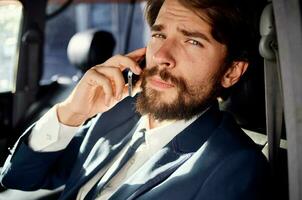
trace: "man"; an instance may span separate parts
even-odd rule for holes
[[[147,4],[147,16],[151,29],[152,36],[146,48],[137,50],[124,56],[120,55],[112,57],[104,63],[94,67],[85,74],[69,97],[63,102],[57,105],[24,134],[15,146],[14,152],[7,160],[2,173],[2,184],[7,187],[25,190],[34,190],[40,188],[54,188],[66,184],[60,199],[216,199],[264,199],[268,173],[266,160],[256,146],[241,130],[230,116],[218,110],[216,99],[223,90],[232,86],[237,82],[247,69],[249,48],[245,36],[245,22],[238,9],[231,4],[225,4],[225,1],[195,0],[150,0]],[[136,74],[141,74],[141,80],[136,86],[135,91],[140,93],[134,98],[128,97],[127,86],[121,74],[127,67]],[[146,56],[146,69],[142,70],[137,62]],[[84,122],[97,114],[97,116],[83,126]]]

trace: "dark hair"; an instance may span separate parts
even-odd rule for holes
[[[225,65],[228,66],[234,61],[245,61],[250,62],[257,50],[257,32],[254,26],[257,24],[252,15],[256,14],[251,5],[247,5],[247,1],[239,0],[177,0],[184,6],[192,10],[204,20],[205,20],[211,25],[212,29],[211,33],[214,39],[221,43],[226,45],[228,54],[226,55]],[[146,17],[150,27],[154,24],[160,9],[164,2],[164,0],[148,0],[146,10]]]

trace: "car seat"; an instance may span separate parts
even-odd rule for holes
[[[102,63],[112,56],[115,46],[115,40],[112,34],[106,31],[94,29],[90,29],[82,32],[76,33],[71,39],[68,45],[67,51],[68,59],[76,68],[80,69],[83,73],[95,65]]]

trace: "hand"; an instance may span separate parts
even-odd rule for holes
[[[73,91],[66,100],[58,104],[57,111],[58,118],[61,123],[71,126],[79,126],[89,118],[99,113],[108,111],[110,109],[123,99],[128,96],[128,89],[121,72],[128,68],[136,74],[139,75],[142,71],[137,63],[146,53],[146,48],[141,48],[130,53],[124,56],[118,55],[112,57],[102,64],[93,67],[86,72]],[[139,86],[138,83],[136,86],[136,91]]]

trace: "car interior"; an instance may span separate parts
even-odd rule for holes
[[[281,22],[275,22],[282,17],[277,17],[278,12],[282,13],[283,9],[291,10],[297,5],[301,5],[298,0],[291,4],[288,2],[259,0],[254,2],[256,6],[255,15],[259,16],[256,23],[259,28],[259,52],[242,81],[234,87],[227,99],[219,99],[221,109],[231,113],[247,135],[251,137],[259,147],[270,163],[272,181],[270,189],[272,194],[272,199],[302,199],[301,170],[301,159],[294,163],[289,162],[289,153],[295,150],[296,159],[302,148],[291,147],[288,140],[290,123],[287,116],[285,106],[287,104],[285,92],[284,69],[281,59],[285,58],[284,54],[280,54],[280,38],[279,31]],[[70,63],[79,73],[71,78],[62,76],[55,76],[48,82],[41,84],[43,55],[43,48],[45,36],[45,25],[47,21],[59,15],[72,5],[81,2],[72,0],[62,1],[57,0],[59,7],[52,13],[46,15],[47,0],[20,0],[23,7],[23,16],[18,49],[19,55],[16,74],[16,85],[14,91],[0,92],[0,126],[1,130],[0,139],[0,160],[2,165],[9,153],[9,149],[26,128],[37,120],[52,106],[66,98],[82,75],[91,67],[103,62],[112,56],[118,42],[112,33],[101,28],[92,28],[75,33],[69,40],[68,46],[65,50]],[[53,191],[43,190],[27,192],[1,188],[0,199],[15,199],[21,196],[25,199],[57,199],[62,188]],[[129,40],[133,25],[128,23],[125,38]],[[291,168],[301,172],[295,176],[300,179],[292,180]],[[130,0],[123,2],[132,5],[142,1]],[[133,20],[134,11],[130,9],[129,20]],[[297,11],[301,19],[301,7],[298,6]],[[93,3],[98,1],[87,0],[86,3]],[[298,134],[301,129],[297,129],[295,134]],[[107,1],[107,2],[120,3],[117,1]],[[125,48],[124,54],[130,49]],[[289,152],[290,148],[295,148]]]

